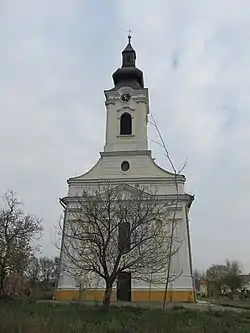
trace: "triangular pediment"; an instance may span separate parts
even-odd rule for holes
[[[141,196],[145,198],[150,197],[151,197],[155,194],[150,190],[150,186],[142,185],[130,185],[125,183],[119,184],[113,184],[109,182],[102,184],[92,192],[92,197],[100,196],[101,197],[109,196],[113,192],[113,196],[117,198],[121,195],[122,199],[127,198],[135,196]],[[117,197],[116,196],[117,193]]]
[[[121,191],[125,193],[132,193],[132,194],[136,193],[140,194],[143,193],[145,195],[152,196],[153,194],[151,190],[150,192],[150,186],[142,185],[132,185],[124,183],[123,184],[117,185],[115,188],[119,191]]]

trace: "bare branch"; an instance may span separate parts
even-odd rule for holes
[[[171,259],[173,256],[174,234],[176,226],[176,215],[177,209],[179,202],[179,188],[177,178],[178,174],[183,171],[184,167],[185,169],[186,161],[180,170],[177,170],[172,159],[171,158],[168,150],[160,130],[152,114],[151,113],[152,122],[150,122],[155,128],[157,132],[158,136],[160,140],[160,145],[163,147],[164,151],[164,155],[167,159],[170,164],[171,167],[174,174],[174,178],[176,193],[177,198],[175,206],[174,214],[171,226],[170,239],[170,247],[169,251],[170,257]],[[169,260],[167,267],[167,272],[165,288],[164,299],[163,304],[163,308],[165,308],[167,293],[170,281],[171,281],[171,263]]]
[[[42,220],[34,216],[27,214],[25,214],[22,208],[22,203],[18,200],[14,191],[9,191],[4,194],[0,210],[0,293],[3,293],[5,280],[8,275],[16,273],[18,274],[22,274],[27,266],[30,258],[35,249],[32,243],[33,241],[38,239],[41,235],[42,229]]]
[[[175,211],[168,208],[175,207],[177,200],[159,199],[156,192],[152,192],[149,188],[143,185],[134,186],[128,189],[122,185],[112,185],[108,183],[100,185],[94,190],[84,190],[78,201],[77,208],[67,210],[70,217],[64,232],[65,241],[63,248],[63,252],[67,259],[67,269],[72,272],[73,270],[80,271],[84,275],[95,274],[104,279],[106,284],[106,293],[110,293],[114,282],[123,271],[133,273],[133,278],[158,283],[165,278],[166,269],[172,256],[177,253],[180,243],[176,237],[170,234]]]

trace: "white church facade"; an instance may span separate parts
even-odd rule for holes
[[[68,180],[68,195],[61,200],[64,206],[64,228],[68,227],[70,212],[81,192],[82,188],[95,186],[108,181],[112,184],[117,185],[121,184],[132,188],[137,185],[142,184],[157,188],[158,194],[162,195],[171,200],[176,196],[176,183],[174,174],[163,169],[155,163],[148,148],[147,132],[149,107],[148,89],[144,87],[143,72],[135,66],[136,54],[131,45],[129,36],[128,44],[122,53],[122,66],[113,75],[114,88],[105,91],[106,119],[106,134],[104,150],[100,154],[98,162],[86,173]],[[192,264],[188,213],[194,198],[185,192],[185,176],[178,174],[176,178],[178,185],[178,208],[176,214],[176,218],[178,237],[182,240],[180,248],[172,259],[171,268],[177,277],[169,284],[167,298],[175,302],[191,302],[195,300],[195,294],[192,276]],[[79,289],[73,277],[64,269],[67,259],[63,251],[64,244],[67,240],[63,236],[60,260],[60,272],[55,296],[56,300],[77,300],[79,293]],[[163,301],[165,285],[150,285],[146,282],[134,280],[132,275],[131,280],[131,301]],[[85,296],[85,300],[99,301],[103,299],[105,287],[104,282],[100,282],[98,285],[90,284]],[[118,300],[116,284],[114,286],[111,300]]]

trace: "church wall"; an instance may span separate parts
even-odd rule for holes
[[[149,186],[149,188],[148,192],[152,194],[163,195],[176,195],[176,188],[174,184],[169,185],[166,189],[165,184],[153,183],[149,184],[148,182],[140,181],[132,182],[134,181],[128,181],[128,179],[124,179],[124,182],[117,178],[118,182],[110,180],[108,183],[116,185],[120,184],[124,184],[128,183],[132,186],[138,185],[145,186]],[[80,183],[72,185],[69,186],[68,196],[71,197],[77,196],[81,196],[84,190],[88,190],[89,191],[95,185],[92,183]],[[179,188],[178,193],[180,194],[184,194],[183,191],[183,185],[179,183]],[[104,179],[99,183],[105,185],[106,183],[107,185],[107,180]],[[98,188],[96,185],[96,189]]]
[[[122,151],[147,150],[147,127],[140,124],[147,124],[147,115],[148,111],[147,98],[148,93],[146,89],[138,91],[135,91],[129,88],[125,89],[126,90],[131,92],[133,97],[129,103],[124,104],[120,99],[120,95],[124,93],[124,88],[117,92],[109,91],[106,92],[107,97],[110,97],[107,104],[106,131],[106,141],[104,151]],[[120,116],[125,112],[130,114],[132,118],[132,135],[120,136]]]
[[[171,276],[178,276],[181,272],[181,274],[176,280],[171,283],[171,289],[176,290],[180,290],[184,288],[192,288],[192,282],[190,278],[190,274],[189,263],[187,259],[188,257],[187,241],[185,231],[185,224],[183,209],[176,212],[176,230],[179,240],[181,240],[181,244],[180,248],[177,253],[173,256],[171,266]],[[66,270],[62,270],[59,282],[58,288],[67,289],[78,289],[76,285],[76,281],[70,275]],[[103,279],[99,278],[95,278],[92,276],[89,286],[90,289],[101,289],[105,288],[105,284]],[[142,290],[146,289],[150,289],[149,283],[132,279],[132,288]],[[151,285],[151,290],[161,290],[165,288],[164,284]],[[67,266],[67,259],[64,253],[62,253],[62,262],[63,266]],[[73,216],[68,213],[67,218],[72,220]],[[65,244],[67,241],[67,237],[64,240]],[[69,208],[72,207],[69,203]],[[65,223],[69,223],[69,220]]]
[[[148,155],[127,155],[124,153],[120,156],[111,156],[103,157],[102,168],[102,175],[106,178],[112,179],[117,178],[121,178],[125,180],[131,178],[146,178],[151,177],[156,178],[161,177],[165,178],[165,181],[172,178],[173,183],[175,178],[169,174],[156,166]],[[125,173],[121,170],[121,163],[124,161],[128,161],[130,165],[130,169]]]
[[[68,245],[68,239],[66,235],[68,234],[68,223],[70,216],[69,212],[65,211],[66,217],[65,215],[64,235],[62,239],[62,249],[60,255],[60,270],[58,284],[58,288],[70,289],[75,288],[75,281],[72,275],[72,272],[68,269],[69,265],[69,261],[66,254],[64,250]]]
[[[143,159],[139,160],[139,161],[135,158],[129,158],[128,159],[126,155],[124,158],[114,158],[110,161],[103,163],[104,167],[99,172],[95,172],[91,177],[84,176],[84,178],[78,178],[77,181],[71,180],[69,184],[68,196],[74,196],[79,193],[82,193],[82,188],[90,187],[98,181],[98,183],[103,183],[107,182],[115,184],[127,183],[133,185],[137,184],[141,184],[149,185],[152,191],[160,195],[172,194],[176,194],[176,186],[175,182],[173,178],[160,175],[159,176],[155,173],[153,173],[154,169],[149,166],[143,167]],[[122,161],[127,160],[131,165],[132,171],[125,174],[121,172],[120,167]],[[178,181],[178,194],[184,194],[184,181]]]
[[[55,299],[59,301],[77,301],[79,300],[85,302],[102,302],[104,297],[104,289],[90,289],[82,291],[75,289],[68,289],[66,290],[57,290],[55,293]],[[131,297],[131,301],[134,302],[159,303],[163,303],[165,296],[165,290],[148,290],[150,289],[138,290],[132,290]],[[195,302],[195,294],[193,290],[184,288],[186,289],[180,290],[168,290],[166,294],[166,302],[172,302],[178,303]],[[113,303],[115,304],[117,300],[116,290],[113,290],[111,297],[111,304]]]
[[[184,300],[187,301],[191,296],[193,290],[188,257],[188,249],[187,242],[185,206],[185,202],[180,202],[178,209],[176,212],[176,230],[178,234],[178,237],[181,241],[181,246],[176,255],[172,258],[171,269],[171,276],[182,274],[168,286],[172,293],[169,297],[176,297],[176,301]],[[152,300],[162,299],[163,297],[165,286],[164,284],[151,285],[142,281],[132,279],[132,298],[141,301],[146,300],[149,296]],[[95,297],[98,299],[103,295],[103,291],[105,288],[105,284],[103,279],[93,279],[89,286],[89,297]],[[59,286],[58,290],[73,290],[75,291],[69,295],[76,295],[78,289],[75,283],[69,275],[66,272],[65,275]],[[175,193],[175,185],[168,184],[168,182],[160,181],[155,178],[156,184],[152,184],[153,187],[156,186],[159,193],[159,188],[161,194],[170,193]],[[71,183],[69,191],[73,199],[74,195],[81,194],[82,189],[86,186],[86,182],[82,181],[81,184],[77,183],[77,184]],[[97,187],[95,182],[91,183],[87,182],[88,189],[96,189]],[[68,203],[68,208],[76,208],[78,203],[73,201]],[[116,300],[116,283],[114,286],[113,300]],[[132,185],[129,179],[125,182]],[[172,215],[176,207],[172,207]],[[68,218],[72,218],[72,216],[68,214]],[[184,188],[183,184],[180,185]]]
[[[174,175],[164,170],[155,164],[154,160],[149,156],[147,152],[139,154],[134,154],[127,152],[121,152],[121,154],[108,154],[99,159],[95,166],[85,174],[78,177],[71,179],[77,181],[92,179],[98,179],[113,178],[131,178],[136,177],[143,178],[147,177],[160,178],[158,179],[164,178],[165,181],[170,182],[174,182]],[[124,173],[121,169],[121,163],[124,161],[128,161],[130,164],[130,169]],[[185,180],[184,176],[178,175],[178,180],[184,182]]]
[[[168,297],[177,302],[180,301],[192,301],[194,298],[192,282],[190,275],[188,259],[187,244],[185,232],[185,222],[183,218],[183,211],[177,211],[177,230],[179,238],[183,238],[181,246],[176,255],[172,258],[171,269],[171,277],[180,274],[174,281],[170,282]],[[137,301],[145,301],[149,300],[154,301],[162,301],[164,297],[165,284],[154,284],[150,286],[150,284],[133,278],[132,275],[132,300]],[[57,291],[57,299],[78,299],[79,295],[79,286],[77,286],[76,282],[68,272],[62,270],[61,273]],[[102,278],[94,277],[92,277],[85,293],[85,300],[99,300],[101,301],[104,294],[105,286],[105,282]],[[116,282],[113,287],[112,301],[116,301]],[[62,254],[62,260],[65,266],[67,265],[67,258]]]
[[[178,239],[181,240],[181,246],[179,250],[172,260],[172,271],[178,274],[182,271],[182,276],[173,284],[179,287],[186,285],[183,281],[184,277],[190,274],[188,258],[188,252],[186,234],[185,213],[184,208],[185,204],[180,202],[178,209],[175,214],[176,222],[176,230],[178,233]],[[71,184],[69,192],[71,196],[77,195],[81,195],[81,193],[85,185],[83,181],[81,185],[77,184]],[[169,185],[157,183],[156,187],[161,189],[161,194],[169,192]],[[78,204],[77,201],[73,201],[68,204],[69,209],[73,208],[77,208]],[[97,189],[96,183],[87,183],[88,189],[93,189],[91,190]],[[172,207],[170,215],[172,216],[175,210],[175,207]],[[145,288],[145,284],[142,282],[141,288]],[[176,187],[172,186],[172,191],[174,191]],[[128,180],[129,185],[132,185]],[[75,218],[72,215],[71,218]]]

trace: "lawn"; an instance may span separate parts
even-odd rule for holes
[[[112,307],[109,312],[105,312],[99,307],[90,306],[64,305],[57,305],[49,303],[0,303],[0,333],[7,333],[81,333],[85,332],[92,333],[110,333],[114,332],[119,333],[166,333],[170,332],[179,333],[236,333],[250,332],[250,312],[240,314],[227,311],[219,313],[211,313],[199,311],[192,311],[185,309],[176,309],[163,311],[159,309],[145,309],[122,307]]]
[[[221,306],[228,307],[240,308],[243,309],[250,310],[250,301],[249,299],[237,300],[231,300],[227,298],[220,298],[218,299],[208,299],[208,301],[214,304],[223,305]]]

